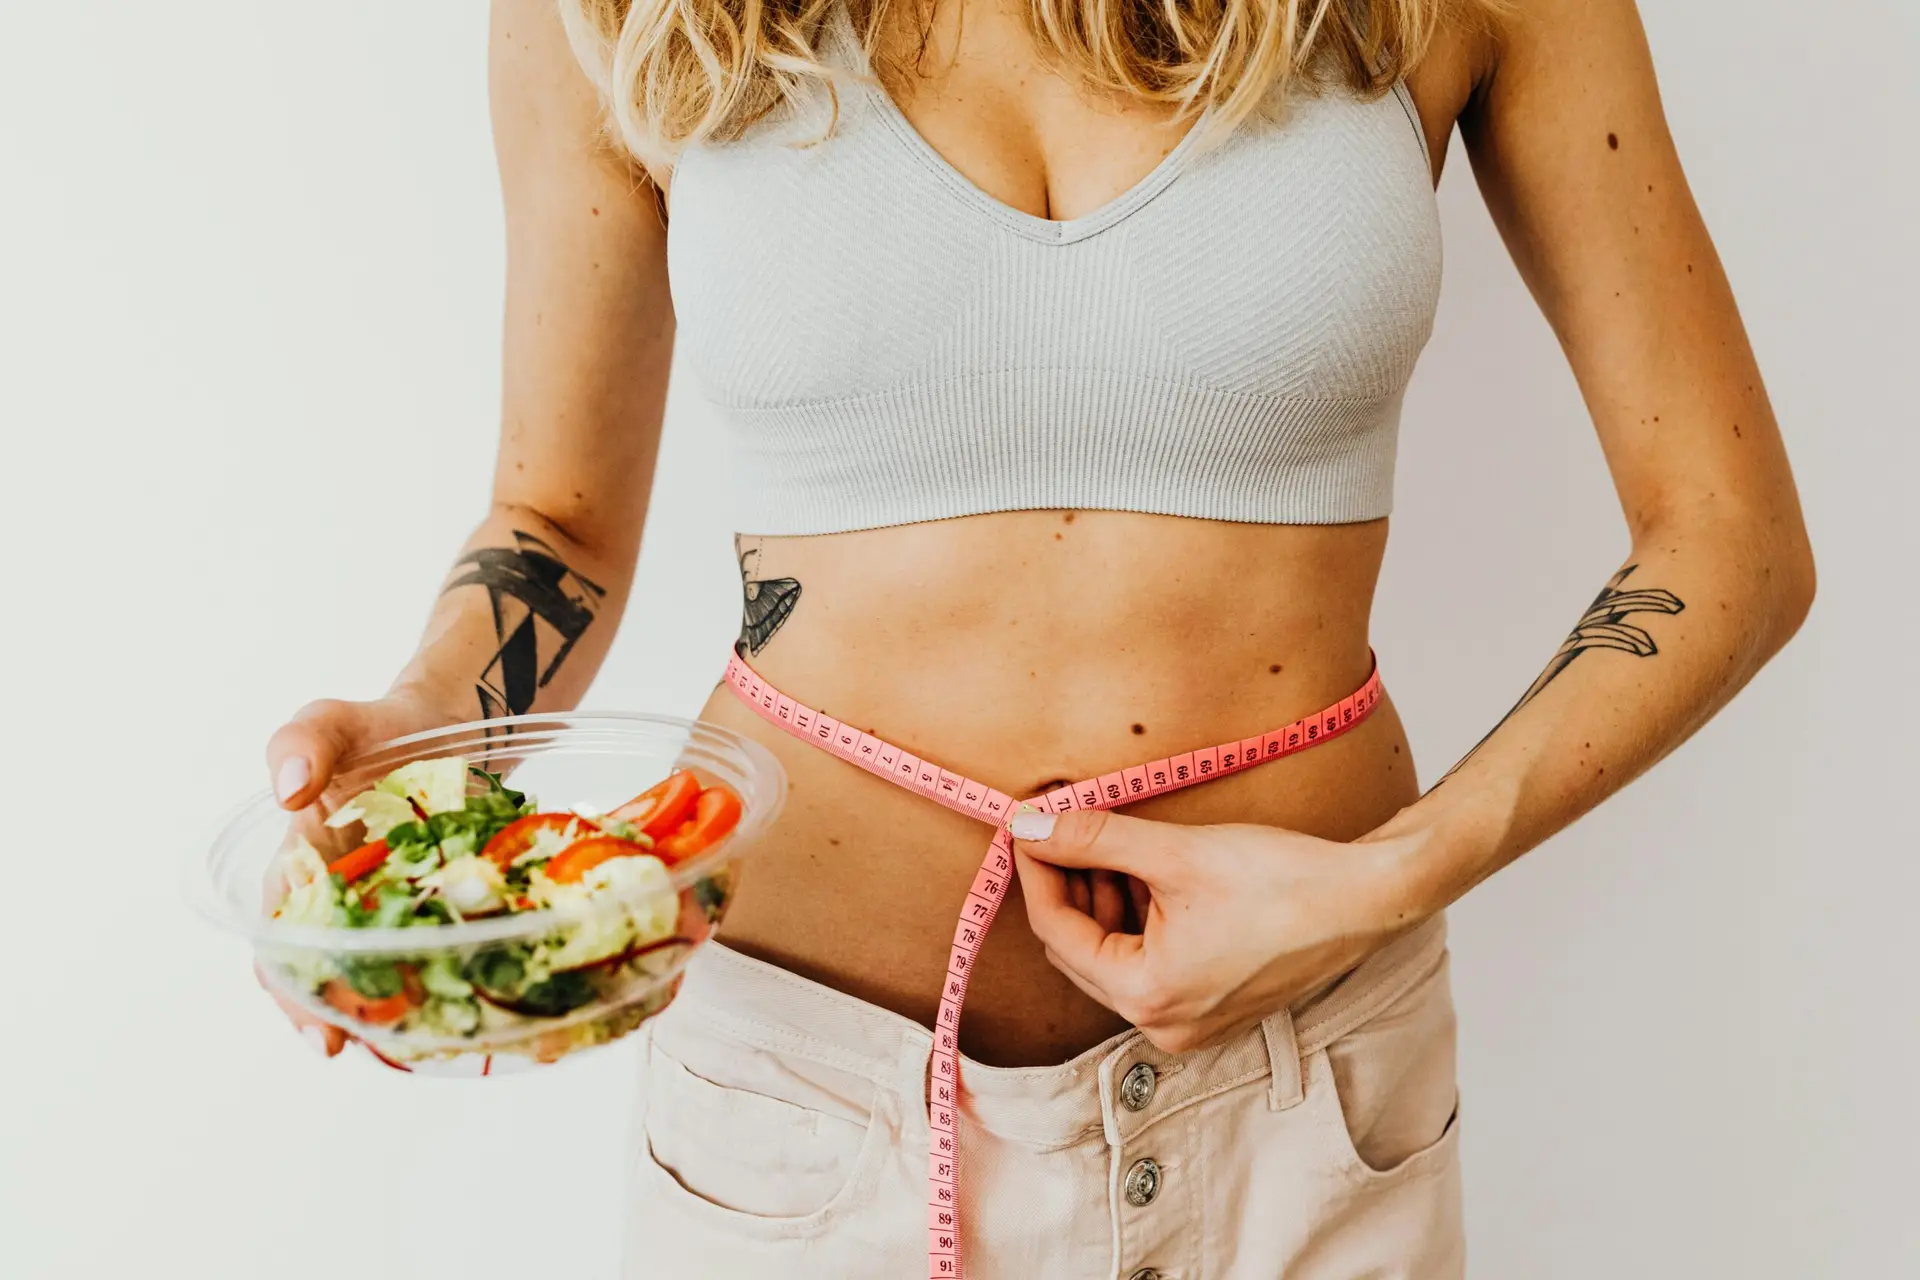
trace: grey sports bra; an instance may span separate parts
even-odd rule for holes
[[[1441,275],[1441,239],[1425,141],[1405,86],[1371,103],[1334,88],[1294,100],[1278,125],[1255,119],[1203,149],[1197,128],[1137,185],[1091,214],[1062,222],[1038,218],[989,197],[934,152],[873,82],[846,79],[834,133],[811,147],[822,121],[803,114],[681,155],[673,179],[668,259],[683,356],[735,437],[737,530],[772,535],[819,534],[1021,508],[1099,508],[1266,523],[1330,523],[1373,519],[1389,512],[1401,398],[1433,323]]]

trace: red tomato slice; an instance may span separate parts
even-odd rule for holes
[[[327,1003],[357,1021],[373,1025],[386,1025],[399,1021],[413,1006],[405,990],[387,998],[371,999],[358,992],[344,979],[334,979],[327,983],[321,994]]]
[[[389,847],[383,839],[365,845],[328,864],[327,872],[341,876],[348,883],[355,881],[376,869],[386,860],[390,852]]]
[[[652,852],[639,843],[612,836],[600,835],[574,843],[547,863],[544,874],[557,885],[579,882],[588,871],[604,862],[621,857],[646,855]]]
[[[614,810],[609,816],[630,824],[649,837],[656,840],[675,831],[692,816],[702,791],[699,781],[690,771],[681,770]]]
[[[571,813],[538,813],[514,820],[496,834],[481,851],[481,855],[491,860],[503,871],[510,867],[514,860],[533,846],[539,833],[547,829],[563,835],[570,825],[581,835],[591,835],[599,830],[591,821]]]
[[[718,842],[734,828],[742,814],[742,803],[727,787],[715,785],[700,793],[693,816],[670,835],[656,841],[655,852],[670,864],[702,852]]]

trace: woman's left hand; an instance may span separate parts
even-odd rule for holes
[[[1179,1052],[1197,1048],[1258,1020],[1337,977],[1420,920],[1409,904],[1403,865],[1413,841],[1410,837],[1343,843],[1258,825],[1184,826],[1095,811],[1059,814],[1048,839],[1019,839],[1044,827],[1046,814],[1016,815],[1014,851],[1031,926],[1053,963],[1083,991],[1135,1025],[1162,1051]],[[1142,932],[1122,932],[1126,904],[1112,873],[1133,878],[1126,889]],[[1068,873],[1068,867],[1094,873],[1092,891]]]

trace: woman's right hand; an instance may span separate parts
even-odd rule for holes
[[[269,738],[266,754],[273,791],[282,808],[298,812],[322,797],[338,765],[374,745],[393,738],[457,723],[461,718],[419,693],[396,691],[380,699],[363,702],[321,700],[307,704]]]
[[[324,795],[339,765],[383,741],[456,723],[462,718],[425,696],[411,691],[396,691],[378,700],[360,702],[321,699],[305,706],[269,738],[266,754],[272,789],[281,807],[298,815],[296,822],[311,829],[309,834],[321,848],[330,831],[324,827],[324,813],[310,808]],[[346,1032],[291,1004],[274,992],[256,966],[256,976],[293,1024],[317,1051],[329,1057],[339,1054],[349,1038]]]

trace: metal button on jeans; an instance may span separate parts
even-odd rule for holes
[[[1135,1162],[1129,1169],[1124,1182],[1124,1194],[1128,1203],[1136,1207],[1146,1206],[1156,1198],[1161,1184],[1161,1168],[1154,1159],[1146,1158]]]
[[[1132,1274],[1129,1280],[1162,1280],[1161,1273],[1152,1268],[1143,1268]]]
[[[1134,1065],[1123,1078],[1120,1090],[1120,1099],[1128,1110],[1137,1112],[1143,1110],[1150,1104],[1157,1088],[1157,1072],[1149,1063],[1141,1062]]]

